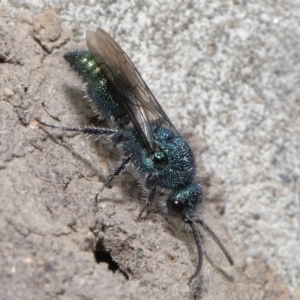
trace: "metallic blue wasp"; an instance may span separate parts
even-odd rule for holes
[[[195,182],[196,167],[193,153],[186,140],[182,138],[163,110],[129,58],[117,43],[104,31],[98,28],[95,32],[87,31],[86,40],[89,51],[76,51],[67,53],[64,57],[70,65],[86,84],[86,90],[89,101],[96,115],[100,119],[110,120],[108,127],[88,127],[80,128],[60,127],[44,123],[39,121],[42,125],[63,130],[79,132],[91,135],[108,137],[113,146],[117,149],[120,155],[119,165],[106,181],[105,186],[127,169],[132,170],[134,175],[144,188],[147,195],[147,201],[140,214],[156,199],[158,192],[166,194],[166,200],[161,200],[160,206],[165,214],[181,220],[190,227],[196,243],[199,257],[197,269],[189,279],[195,278],[200,272],[203,261],[203,253],[199,234],[196,224],[200,224],[220,247],[231,265],[233,265],[233,260],[229,253],[215,234],[197,213],[197,209],[202,201],[203,193],[201,185]]]

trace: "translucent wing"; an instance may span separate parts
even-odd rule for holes
[[[175,128],[158,102],[127,55],[108,33],[99,28],[95,32],[91,31],[87,31],[86,38],[88,48],[99,67],[106,78],[118,91],[124,98],[124,105],[133,124],[139,133],[145,145],[150,152],[155,150],[156,144],[155,146],[153,131],[150,121],[153,120],[159,120],[161,124],[171,129],[176,132]]]

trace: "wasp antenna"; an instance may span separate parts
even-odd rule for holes
[[[202,267],[203,261],[203,252],[200,237],[199,233],[195,224],[192,220],[188,219],[187,220],[186,222],[191,226],[192,231],[196,244],[198,252],[198,263],[196,271],[194,273],[189,279],[190,280],[194,279],[200,272]]]
[[[231,266],[232,264],[233,266],[234,262],[231,256],[228,251],[217,236],[210,228],[205,222],[204,220],[199,217],[198,218],[193,220],[196,223],[198,223],[202,225],[202,226],[216,243],[220,248],[226,257]],[[194,235],[195,237],[195,234]]]

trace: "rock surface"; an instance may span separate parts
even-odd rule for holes
[[[189,235],[170,224],[158,213],[153,211],[144,222],[135,222],[143,203],[138,200],[139,187],[128,173],[114,181],[113,188],[104,190],[99,203],[94,200],[104,180],[116,163],[116,156],[107,146],[73,133],[51,130],[43,131],[33,119],[37,117],[46,122],[77,127],[89,124],[92,115],[81,95],[82,83],[69,69],[62,57],[67,50],[86,48],[81,33],[85,26],[71,25],[66,8],[43,8],[9,5],[0,7],[0,191],[0,299],[252,299],[299,299],[299,292],[299,229],[299,184],[300,164],[297,150],[299,146],[299,81],[300,67],[296,39],[300,37],[300,30],[288,34],[300,20],[293,22],[299,11],[290,5],[283,14],[279,6],[277,22],[272,17],[276,9],[247,24],[238,4],[226,4],[234,16],[223,21],[226,31],[223,36],[231,44],[243,45],[245,56],[241,57],[239,52],[218,54],[220,68],[203,78],[192,65],[201,62],[191,53],[201,51],[192,35],[186,40],[175,33],[190,25],[196,26],[192,15],[170,34],[165,31],[165,41],[157,40],[150,30],[155,46],[179,38],[182,47],[186,47],[192,61],[178,61],[181,55],[167,48],[162,74],[146,69],[146,82],[153,80],[156,94],[162,93],[161,103],[174,122],[190,142],[199,160],[199,169],[207,194],[201,213],[234,256],[236,266],[230,267],[216,245],[203,233],[203,245],[206,255],[201,275],[190,284],[188,279],[195,269],[197,258],[193,239]],[[124,47],[140,69],[147,57],[143,52],[144,42],[139,50],[139,39],[127,34],[118,40],[123,48],[122,40],[133,39],[131,49]],[[213,58],[218,48],[219,37],[211,35],[211,45],[206,39],[206,55]],[[221,58],[236,56],[234,64],[227,70]],[[168,103],[168,88],[162,83],[170,80],[175,89]],[[181,67],[188,80],[184,82],[166,74],[180,74]],[[260,39],[264,28],[272,42]],[[153,50],[150,46],[149,59],[154,69]],[[204,101],[186,99],[201,96],[202,88]],[[280,23],[274,31],[271,22]],[[256,28],[262,31],[254,40]],[[102,13],[109,15],[109,4]],[[275,76],[273,87],[268,76]],[[115,27],[115,14],[110,24]],[[219,79],[214,87],[214,76]],[[183,91],[187,98],[180,98]],[[223,40],[219,46],[227,44]],[[247,12],[254,10],[249,6]]]

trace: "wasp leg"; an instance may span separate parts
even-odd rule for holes
[[[45,127],[47,127],[57,129],[65,131],[69,131],[81,133],[90,135],[91,136],[109,135],[111,139],[115,141],[117,143],[121,142],[123,135],[120,131],[107,128],[95,127],[89,127],[75,128],[62,126],[58,126],[46,123],[43,122],[37,119],[36,119],[39,124]],[[116,176],[118,176],[125,170],[133,156],[132,154],[131,156],[127,157],[123,163],[117,169],[106,181],[104,186],[108,186],[109,182]],[[96,199],[98,198],[99,192],[96,197]],[[100,190],[101,191],[102,191],[104,187]],[[69,150],[69,146],[64,146],[68,147]]]
[[[150,193],[146,203],[144,207],[142,208],[141,212],[140,212],[137,220],[140,220],[144,211],[145,211],[147,207],[151,205],[155,198],[157,190],[156,186],[153,186],[153,187]]]
[[[70,131],[77,132],[90,135],[103,135],[101,134],[113,135],[118,138],[120,138],[122,135],[123,134],[119,131],[106,128],[88,127],[76,128],[61,126],[62,127],[54,125],[45,123],[37,119],[36,119],[40,124],[46,127],[54,128],[55,129],[59,129],[65,131]]]
[[[99,194],[103,191],[105,187],[109,187],[109,183],[116,177],[121,175],[126,169],[130,163],[132,158],[133,158],[133,154],[129,156],[118,166],[118,167],[107,179],[101,188],[100,187]]]

